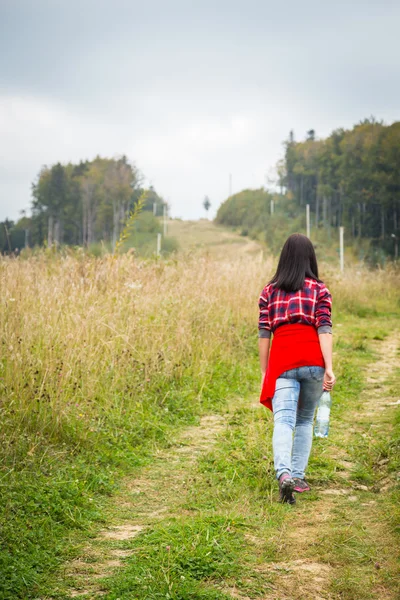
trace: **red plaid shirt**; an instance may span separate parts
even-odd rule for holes
[[[322,283],[310,278],[306,278],[303,289],[295,292],[286,292],[278,288],[273,284],[268,284],[262,291],[259,302],[260,313],[259,318],[259,337],[270,337],[273,332],[282,325],[299,323],[313,325],[321,333],[331,333],[332,324],[331,317],[332,297],[326,286]]]

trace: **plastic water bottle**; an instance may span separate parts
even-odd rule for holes
[[[323,391],[318,404],[318,408],[314,430],[314,435],[320,438],[324,438],[328,437],[329,427],[329,423],[331,406],[332,402],[330,393],[327,391]]]

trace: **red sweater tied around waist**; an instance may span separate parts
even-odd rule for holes
[[[282,373],[288,370],[306,366],[316,366],[325,367],[324,361],[319,342],[319,337],[316,329],[313,325],[297,324],[287,324],[277,328],[274,335],[269,358],[267,371],[264,378],[260,400],[261,403],[272,411],[272,399],[275,393],[276,381]]]

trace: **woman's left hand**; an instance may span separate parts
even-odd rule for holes
[[[331,391],[336,382],[336,378],[334,374],[332,369],[326,369],[325,372],[323,382],[323,389],[327,391]]]

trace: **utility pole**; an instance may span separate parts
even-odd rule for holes
[[[4,223],[4,227],[6,235],[9,251],[11,254],[11,247],[10,238],[8,230],[6,223]]]
[[[157,256],[158,258],[161,254],[161,240],[162,236],[161,233],[157,233]]]
[[[394,234],[392,232],[391,236],[394,240],[394,257],[397,262],[398,256],[398,237]]]
[[[168,205],[164,204],[163,211],[163,232],[164,238],[167,234],[167,206]]]
[[[157,208],[157,204],[155,201],[153,204],[153,215],[156,216]]]
[[[309,239],[310,237],[310,206],[308,203],[306,206],[306,234]]]
[[[271,215],[274,214],[274,201],[275,200],[271,199],[270,204],[270,211]]]
[[[344,270],[344,227],[340,226],[339,230],[340,240],[340,271],[343,272]]]

